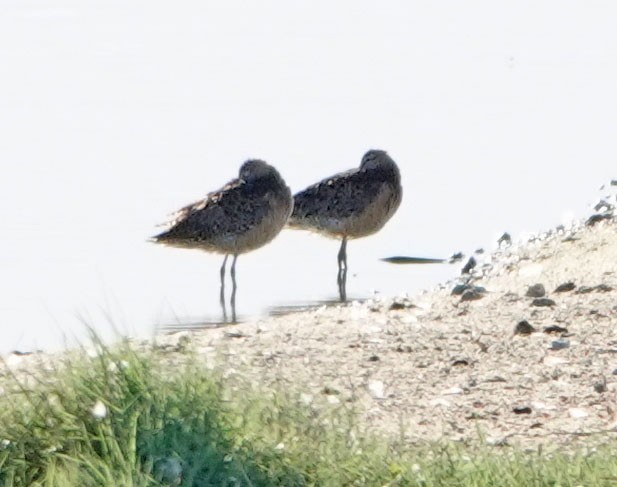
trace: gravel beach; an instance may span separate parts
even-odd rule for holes
[[[504,244],[496,252],[484,254],[474,269],[457,280],[415,295],[335,305],[261,319],[224,328],[178,332],[157,337],[157,347],[170,352],[188,345],[208,367],[220,369],[233,387],[235,377],[258,388],[285,390],[314,408],[350,406],[365,429],[411,443],[431,441],[458,441],[468,444],[517,445],[530,448],[601,444],[617,435],[617,226],[614,205],[596,208],[599,213],[566,229],[558,228],[517,245]],[[3,365],[23,369],[41,353],[29,357],[7,356]]]

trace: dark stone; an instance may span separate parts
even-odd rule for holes
[[[516,324],[514,331],[514,334],[523,335],[529,335],[532,333],[536,331],[536,330],[528,321],[524,320],[523,320]]]
[[[379,356],[375,355],[373,355],[369,357],[368,361],[373,362],[379,361],[380,360]]]
[[[532,410],[530,407],[526,406],[518,406],[516,407],[515,407],[511,410],[516,414],[531,414]]]
[[[455,263],[460,261],[464,258],[464,254],[461,252],[457,252],[450,257],[449,262],[450,263]]]
[[[593,226],[597,223],[601,222],[605,220],[609,220],[613,217],[611,213],[598,213],[589,217],[585,223],[586,226]]]
[[[389,310],[398,310],[415,308],[416,306],[409,300],[404,298],[402,299],[399,298],[394,300],[391,304],[389,308]]]
[[[550,325],[552,326],[548,326],[543,329],[543,332],[548,334],[557,333],[568,333],[568,329],[557,325]]]
[[[484,249],[483,248],[480,248],[476,249],[474,253],[477,254],[482,254],[484,253]]]
[[[554,292],[568,292],[573,290],[577,287],[576,286],[573,282],[569,281],[570,282],[563,283],[558,286],[555,290]]]
[[[595,382],[593,387],[596,392],[601,394],[602,393],[606,392],[607,390],[606,380],[603,378],[602,380]]]
[[[581,286],[576,292],[576,294],[585,294],[593,292],[609,292],[613,290],[614,289],[610,286],[605,284],[599,284],[601,285],[593,286]]]
[[[551,346],[550,349],[553,350],[560,350],[564,349],[569,348],[570,344],[569,340],[563,339],[559,339],[551,342]]]
[[[453,361],[452,366],[468,366],[469,364],[469,362],[465,359],[458,359]]]
[[[461,297],[461,301],[469,301],[478,300],[484,297],[484,288],[476,287],[474,285],[474,287],[465,291],[464,292]]]
[[[469,258],[469,259],[463,268],[461,272],[461,274],[468,274],[476,267],[477,263],[474,257],[473,256]]]
[[[541,307],[554,306],[556,305],[555,301],[549,298],[534,298],[531,304],[533,306]]]
[[[502,236],[498,239],[498,245],[500,248],[502,243],[503,243],[507,246],[511,245],[512,241],[510,234],[508,232],[504,232]]]
[[[613,210],[615,206],[611,204],[604,200],[600,200],[594,207],[595,212],[600,212],[600,211],[604,212],[608,212]]]
[[[617,186],[617,179],[613,179],[615,180],[611,180],[610,185],[613,186]]]
[[[528,287],[526,294],[527,297],[541,298],[541,297],[545,296],[546,293],[545,288],[542,283],[538,283]]]
[[[474,286],[467,284],[458,284],[451,290],[451,295],[463,295],[467,291],[471,291],[477,293],[482,294],[486,293],[486,289],[481,286]]]

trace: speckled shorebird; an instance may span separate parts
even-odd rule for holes
[[[209,194],[203,199],[181,209],[172,215],[168,230],[152,238],[155,242],[175,247],[197,249],[218,253],[225,255],[220,271],[220,298],[225,320],[227,320],[225,305],[225,268],[228,256],[233,255],[231,270],[232,286],[231,304],[232,308],[232,320],[235,321],[235,299],[236,291],[235,266],[238,255],[261,247],[272,240],[284,226],[292,211],[293,201],[290,190],[276,169],[262,160],[247,160],[241,167],[238,179],[232,180],[222,188]]]
[[[370,150],[363,157],[359,168],[336,174],[317,183],[294,195],[294,209],[289,221],[289,227],[311,230],[333,238],[341,238],[341,245],[338,255],[338,267],[337,282],[341,301],[346,301],[346,286],[347,264],[346,250],[347,240],[371,235],[381,229],[399,207],[402,197],[402,190],[399,170],[396,164],[386,152],[381,150]]]

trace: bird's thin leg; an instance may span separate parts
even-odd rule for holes
[[[235,268],[238,255],[234,254],[231,268],[232,286],[231,302],[232,318],[232,323],[236,323],[236,300],[235,302],[237,288],[235,274]]]
[[[227,316],[225,298],[225,269],[228,256],[229,255],[225,255],[222,265],[220,269],[220,303],[223,313],[223,318],[224,322],[227,322]]]
[[[337,281],[339,292],[339,296],[341,301],[346,301],[346,287],[347,265],[346,249],[347,239],[345,235],[342,240],[340,249],[338,255],[338,270]]]

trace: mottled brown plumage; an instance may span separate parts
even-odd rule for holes
[[[317,183],[294,195],[294,209],[288,224],[292,228],[311,230],[333,238],[341,238],[342,242],[338,257],[339,265],[339,273],[337,278],[341,300],[346,299],[345,286],[347,265],[346,260],[346,240],[370,235],[381,229],[399,207],[402,197],[402,190],[399,170],[396,164],[384,150],[370,150],[363,157],[359,168],[336,174]]]
[[[249,160],[241,166],[238,179],[233,180],[219,190],[209,194],[203,199],[181,209],[172,215],[168,230],[153,237],[153,241],[173,247],[190,248],[225,254],[225,258],[220,270],[221,278],[221,288],[220,297],[226,321],[226,311],[224,299],[224,280],[226,260],[230,253],[234,256],[231,269],[233,287],[231,300],[233,317],[235,322],[235,295],[236,289],[235,266],[238,255],[259,248],[272,240],[284,226],[292,211],[293,201],[290,190],[275,168],[260,160]]]
[[[212,252],[237,255],[259,248],[273,239],[283,227],[292,210],[293,204],[290,191],[276,169],[262,161],[250,160],[243,164],[240,170],[239,178],[233,180],[219,190],[208,194],[204,199],[191,204],[177,211],[172,217],[168,230],[154,237],[155,242],[167,245],[185,248],[196,248]]]

